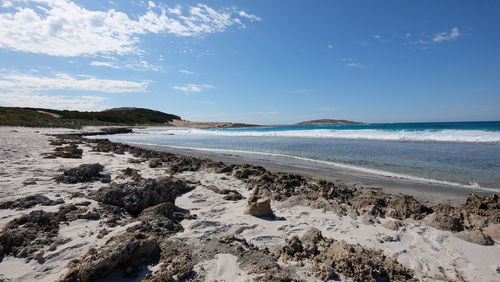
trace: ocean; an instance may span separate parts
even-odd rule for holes
[[[389,123],[346,125],[271,126],[263,128],[213,129],[169,128],[158,128],[136,129],[134,133],[128,134],[105,136],[113,141],[135,144],[154,145],[174,148],[228,153],[245,156],[252,155],[269,156],[274,158],[291,159],[343,168],[360,172],[450,185],[488,191],[500,192],[500,122],[442,122],[438,123]]]

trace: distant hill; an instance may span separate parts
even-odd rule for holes
[[[102,111],[90,112],[45,109],[37,108],[0,107],[0,126],[18,126],[41,127],[60,127],[79,128],[82,126],[89,126],[96,125],[100,126],[111,125],[156,125],[165,124],[175,119],[181,119],[179,116],[165,113],[158,111],[140,108],[116,108]]]
[[[360,124],[360,122],[357,122],[345,120],[325,119],[320,119],[316,120],[307,121],[301,122],[296,124],[299,125],[343,125],[356,124]]]

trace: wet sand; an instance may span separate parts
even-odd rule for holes
[[[332,166],[328,165],[293,159],[249,154],[233,154],[184,149],[180,149],[164,146],[140,145],[134,144],[134,146],[154,150],[179,154],[187,156],[206,158],[227,163],[236,164],[244,164],[246,163],[261,166],[273,172],[284,172],[298,174],[315,178],[324,179],[330,181],[339,181],[356,188],[377,188],[386,193],[393,194],[402,194],[411,196],[422,202],[433,204],[443,203],[454,204],[463,203],[469,194],[488,195],[493,192],[476,189],[472,189],[456,186],[435,183],[423,182],[414,180],[374,175]]]

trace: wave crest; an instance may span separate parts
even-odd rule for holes
[[[391,130],[364,129],[356,130],[342,130],[324,129],[302,130],[219,130],[193,129],[168,129],[166,130],[139,130],[138,133],[149,134],[169,135],[200,136],[219,136],[242,137],[274,137],[297,138],[329,138],[334,139],[357,140],[399,141],[408,142],[442,142],[465,143],[500,143],[500,132],[496,131],[474,130],[422,130],[418,131],[402,130],[395,131]]]

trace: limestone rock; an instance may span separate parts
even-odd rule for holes
[[[162,165],[163,164],[161,160],[162,159],[156,158],[152,158],[154,159],[149,160],[148,165],[150,168],[155,168]]]
[[[17,257],[30,257],[47,245],[53,243],[59,232],[59,222],[55,213],[45,212],[41,210],[37,210],[24,215],[11,221],[4,226],[0,232],[0,256],[7,255],[11,255]]]
[[[466,230],[455,234],[456,237],[469,242],[475,243],[481,245],[489,246],[494,245],[494,242],[492,238],[478,230]]]
[[[52,200],[45,196],[40,194],[36,194],[32,195],[16,199],[16,200],[0,202],[0,209],[12,209],[21,210],[28,209],[37,205],[47,206],[51,206],[65,203],[63,199]]]
[[[397,220],[388,220],[382,224],[385,228],[396,231],[403,226],[401,222]]]
[[[258,217],[273,217],[275,216],[271,208],[271,203],[270,205],[271,199],[266,196],[254,195],[253,194],[248,201],[248,205],[246,210],[245,211],[246,214],[252,215]]]
[[[80,259],[76,261],[72,261],[69,266],[69,270],[57,281],[91,281],[104,276],[117,267],[124,266],[133,268],[141,265],[146,261],[157,260],[159,257],[160,249],[156,241],[150,238],[137,238],[127,235],[115,237],[109,240],[106,245],[98,249],[91,249]]]
[[[493,239],[496,240],[500,240],[500,223],[494,223],[489,225],[483,229],[483,233],[489,236]]]
[[[96,181],[100,181],[104,183],[107,183],[111,181],[110,175],[105,175],[101,174],[104,168],[105,167],[98,163],[92,164],[83,164],[77,167],[65,170],[63,174],[55,178],[56,181],[59,182],[71,184],[87,182]]]
[[[451,231],[462,231],[463,227],[458,218],[455,218],[445,214],[441,213],[432,213],[424,218],[422,222],[426,225],[434,228],[439,229]]]
[[[177,195],[188,191],[193,188],[184,182],[178,179],[172,178],[164,178],[159,180],[151,179],[146,179],[139,181],[119,184],[115,183],[111,183],[109,187],[103,187],[98,190],[95,195],[95,199],[99,202],[124,208],[126,210],[134,216],[139,215],[144,209],[163,203],[175,203]]]

